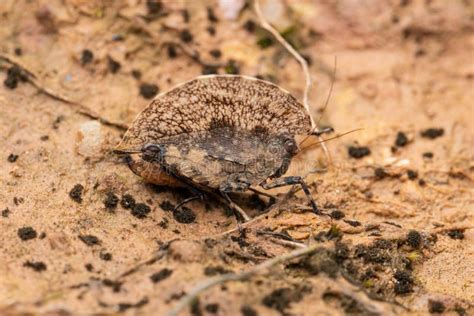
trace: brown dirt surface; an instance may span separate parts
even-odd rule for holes
[[[310,69],[315,83],[311,94],[312,114],[318,121],[333,78],[334,58],[338,60],[333,92],[321,123],[341,133],[354,129],[364,129],[328,142],[333,162],[329,167],[320,148],[315,145],[295,158],[288,174],[305,176],[318,205],[330,216],[318,216],[308,211],[302,191],[268,212],[269,200],[252,195],[234,198],[256,219],[236,230],[236,221],[226,208],[212,199],[193,202],[173,214],[172,207],[190,194],[185,190],[150,185],[132,173],[124,160],[110,152],[120,141],[124,130],[101,122],[110,121],[128,126],[154,95],[204,73],[238,73],[270,80],[302,100],[304,77],[296,61],[267,33],[261,29],[250,4],[233,21],[215,1],[120,1],[5,0],[0,2],[0,125],[0,315],[35,314],[126,314],[165,315],[182,297],[203,280],[223,273],[245,271],[264,261],[292,250],[288,240],[321,246],[310,255],[273,266],[266,274],[217,286],[201,294],[182,314],[201,315],[395,315],[441,313],[466,316],[474,312],[474,127],[474,64],[473,5],[471,1],[407,0],[272,1],[274,10],[263,9],[271,22],[311,63]],[[82,105],[100,116],[101,123],[84,114]],[[53,98],[51,93],[68,98],[69,103]],[[273,191],[281,199],[287,189]]]

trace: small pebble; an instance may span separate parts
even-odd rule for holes
[[[151,99],[156,96],[156,95],[159,91],[159,90],[158,86],[154,84],[142,83],[140,86],[140,94],[146,99]]]
[[[362,147],[354,146],[350,146],[348,149],[348,153],[350,157],[357,159],[360,159],[366,156],[370,155],[371,152],[369,148],[364,146]]]
[[[84,65],[88,64],[92,62],[94,56],[91,50],[87,49],[84,49],[82,52],[81,61],[82,65]]]
[[[110,57],[108,57],[108,67],[109,71],[113,74],[117,73],[120,69],[121,68],[121,64]]]
[[[82,204],[82,194],[84,189],[83,185],[77,183],[69,193],[70,198],[74,201],[80,204],[81,202]]]
[[[131,212],[132,215],[140,219],[142,219],[146,217],[148,213],[152,212],[151,211],[151,208],[147,205],[143,203],[136,203]]]
[[[405,133],[402,132],[398,132],[397,135],[396,139],[395,144],[397,147],[403,147],[407,145],[408,143],[408,139]]]
[[[7,157],[8,162],[12,163],[16,162],[19,156],[15,154],[9,154],[8,159]]]
[[[95,236],[91,235],[78,235],[79,239],[88,246],[91,246],[98,245],[101,243],[99,239]]]
[[[193,38],[193,36],[190,32],[189,30],[185,29],[184,30],[180,32],[180,38],[183,42],[188,43],[192,42]]]
[[[440,314],[444,312],[445,311],[445,307],[443,303],[439,301],[431,300],[429,300],[428,303],[428,308],[430,313],[433,314]]]
[[[47,268],[46,264],[42,262],[27,261],[22,265],[25,267],[33,269],[36,272],[41,272],[47,270]]]
[[[425,130],[424,130],[420,133],[422,137],[430,139],[435,139],[444,135],[444,129],[442,128],[429,128]]]
[[[19,229],[17,233],[21,240],[25,241],[29,240],[34,239],[37,237],[37,233],[33,228],[28,226],[29,227],[23,227]]]

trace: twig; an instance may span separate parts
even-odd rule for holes
[[[239,273],[230,273],[205,280],[196,286],[175,305],[176,306],[165,315],[169,316],[177,316],[182,310],[188,306],[202,293],[212,287],[221,284],[231,281],[242,281],[248,279],[253,276],[264,271],[269,268],[276,265],[314,252],[320,245],[316,244],[302,249],[298,249],[282,255],[273,258],[263,262],[246,271],[243,271]]]
[[[287,51],[291,53],[301,66],[305,76],[305,86],[303,100],[303,104],[307,111],[310,117],[312,129],[318,130],[318,128],[311,114],[310,115],[309,96],[310,90],[312,86],[312,79],[309,70],[308,63],[281,35],[264,17],[260,7],[260,0],[255,0],[255,10],[259,20],[261,26],[273,35]],[[328,149],[323,140],[320,136],[316,136],[320,142],[327,159],[330,165],[332,165],[332,160]]]
[[[71,100],[67,97],[61,95],[49,88],[43,83],[40,80],[36,74],[30,70],[24,65],[19,61],[12,57],[4,54],[0,54],[0,58],[10,64],[19,68],[26,74],[28,82],[29,82],[41,92],[50,97],[54,99],[70,105],[75,106],[76,112],[80,114],[90,118],[99,120],[102,124],[114,127],[120,130],[126,130],[129,128],[126,124],[109,120],[100,116],[100,114],[96,113],[83,104]]]

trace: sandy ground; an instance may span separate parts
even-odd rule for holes
[[[468,315],[473,312],[474,293],[473,226],[474,203],[473,54],[473,4],[469,1],[416,1],[342,0],[338,1],[288,1],[291,10],[273,13],[273,21],[311,62],[311,71],[315,84],[310,98],[314,116],[319,119],[332,79],[335,55],[337,66],[333,92],[321,122],[340,133],[359,128],[364,129],[327,143],[334,163],[329,168],[319,147],[304,152],[289,173],[304,173],[318,204],[333,217],[316,215],[300,210],[306,199],[299,193],[282,206],[264,214],[268,201],[249,196],[240,201],[253,216],[260,216],[241,232],[224,233],[236,227],[235,219],[215,201],[190,203],[187,220],[168,210],[189,193],[151,185],[131,173],[123,160],[110,153],[125,131],[80,115],[78,106],[56,100],[37,89],[11,68],[11,64],[0,60],[0,137],[1,156],[0,171],[0,311],[2,315],[27,313],[72,314],[113,313],[163,315],[199,282],[214,275],[249,269],[265,260],[293,250],[276,237],[262,236],[261,231],[280,233],[307,244],[321,245],[316,254],[272,267],[269,274],[256,276],[243,282],[230,282],[207,291],[184,312],[194,315],[255,315],[430,314]],[[103,118],[126,125],[148,104],[147,96],[209,71],[231,72],[264,77],[302,98],[303,76],[296,62],[264,32],[249,21],[258,22],[249,6],[234,20],[228,20],[214,2],[165,2],[162,7],[149,7],[142,1],[5,1],[0,4],[0,52],[33,73],[43,88],[87,106]],[[201,60],[223,64],[219,68],[206,67],[182,52],[162,45],[166,41],[179,42],[200,53]],[[137,205],[128,209],[131,196]]]

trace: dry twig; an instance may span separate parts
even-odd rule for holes
[[[262,27],[272,34],[280,43],[298,62],[301,66],[305,76],[305,86],[303,100],[303,104],[308,112],[310,114],[309,97],[310,90],[312,86],[312,80],[307,61],[286,41],[283,37],[264,17],[260,7],[260,0],[255,0],[255,5],[254,5],[257,16]],[[321,136],[317,136],[323,150],[330,165],[332,165],[332,160],[328,149],[323,140]],[[310,116],[312,128],[317,131],[319,130],[311,114]]]

